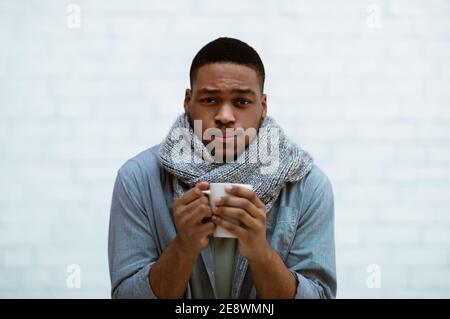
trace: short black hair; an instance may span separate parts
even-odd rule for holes
[[[190,84],[192,88],[193,81],[199,68],[204,65],[211,63],[227,62],[245,65],[255,70],[260,79],[261,89],[263,92],[265,77],[265,73],[264,66],[260,57],[254,49],[246,43],[237,39],[225,37],[221,37],[211,42],[210,42],[200,49],[200,50],[195,56],[192,62],[190,70]]]

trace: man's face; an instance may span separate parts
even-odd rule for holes
[[[189,116],[192,125],[194,128],[194,120],[202,120],[202,132],[195,132],[207,147],[213,150],[212,154],[216,159],[235,158],[255,137],[256,133],[246,137],[240,133],[245,130],[257,132],[262,119],[266,116],[266,95],[262,92],[260,80],[255,70],[247,66],[231,63],[210,63],[199,68],[192,84],[192,88],[186,90],[184,104],[185,111]],[[220,129],[222,137],[212,136],[206,139],[204,134],[207,129]],[[236,129],[237,135],[228,137],[230,131],[226,128]]]

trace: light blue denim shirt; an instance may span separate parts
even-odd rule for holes
[[[110,217],[108,255],[113,298],[156,298],[148,279],[149,270],[176,235],[171,209],[173,198],[171,175],[160,166],[158,156],[159,144],[127,161],[118,171],[113,193]],[[267,216],[267,239],[271,246],[280,256],[289,270],[296,276],[298,284],[295,298],[334,298],[336,294],[336,280],[334,234],[334,208],[333,193],[330,181],[318,167],[314,166],[310,172],[300,181],[286,184],[279,197]],[[215,282],[213,250],[211,240],[209,245],[201,252],[192,272],[184,298],[217,298]],[[231,287],[231,298],[256,298],[256,292],[246,258],[242,257],[236,248]]]

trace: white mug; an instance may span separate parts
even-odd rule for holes
[[[228,183],[209,183],[209,190],[202,191],[209,196],[210,207],[215,208],[215,200],[219,197],[229,195],[225,190],[225,186],[236,186],[243,187],[250,190],[254,190],[253,189],[252,185],[248,184]],[[213,232],[213,237],[232,238],[236,238],[236,236],[227,230],[220,226],[217,226],[214,233]],[[235,224],[239,225],[239,221],[229,218],[223,218]]]

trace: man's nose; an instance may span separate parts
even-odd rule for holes
[[[227,103],[223,103],[217,111],[217,112],[215,116],[215,120],[223,124],[227,124],[231,122],[235,122],[234,111],[233,106]]]

